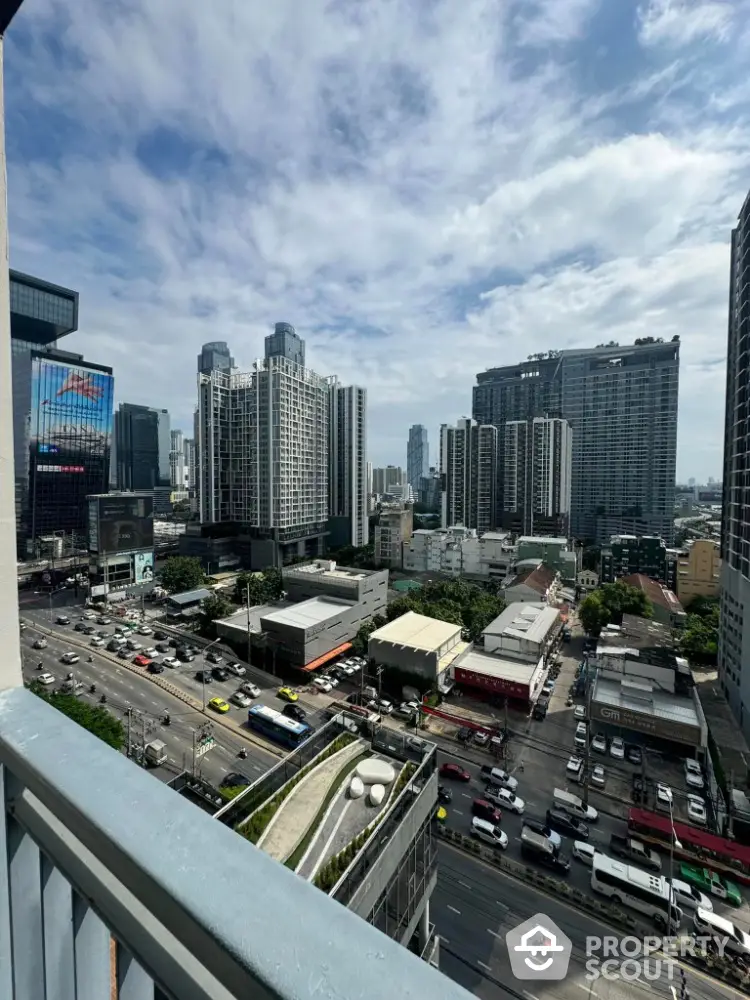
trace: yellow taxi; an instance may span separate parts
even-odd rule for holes
[[[226,701],[219,697],[214,697],[208,702],[208,706],[215,711],[223,714],[230,710],[230,706]]]
[[[289,702],[296,702],[298,699],[298,695],[295,691],[288,687],[282,687],[278,689],[277,696],[282,700]]]

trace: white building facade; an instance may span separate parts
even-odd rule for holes
[[[516,558],[516,550],[508,534],[488,532],[480,537],[476,530],[457,525],[451,528],[430,530],[418,529],[403,547],[403,569],[415,572],[430,572],[502,581],[512,574]]]
[[[329,526],[332,534],[328,541],[337,545],[367,546],[369,539],[367,436],[367,394],[365,389],[357,386],[341,386],[334,377],[330,380],[329,417]]]
[[[498,436],[497,428],[478,424],[469,418],[461,418],[454,427],[442,424],[440,436],[440,470],[443,480],[441,519],[443,527],[459,525],[484,533],[494,527],[496,511]]]

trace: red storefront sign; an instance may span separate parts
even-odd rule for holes
[[[498,693],[519,700],[529,700],[530,696],[529,685],[472,670],[456,667],[454,672],[456,683],[481,689],[493,693]]]

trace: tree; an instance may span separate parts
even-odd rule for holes
[[[60,692],[47,692],[44,687],[34,680],[29,686],[30,691],[116,750],[120,750],[125,743],[125,731],[122,723],[101,706],[92,706],[73,695]]]
[[[599,592],[595,591],[583,599],[578,606],[578,617],[587,635],[598,636],[605,625],[609,623],[609,611],[603,603]]]
[[[233,606],[227,598],[217,592],[202,601],[200,607],[200,628],[203,635],[212,638],[216,637],[215,621],[226,617],[230,615],[234,609]]]
[[[265,580],[261,574],[244,572],[246,573],[240,573],[235,582],[234,598],[237,603],[244,605],[248,603],[249,597],[249,607],[254,607],[265,603],[267,590]]]
[[[652,617],[653,607],[644,592],[637,588],[618,580],[614,583],[605,584],[585,598],[578,606],[578,617],[588,635],[597,636],[608,623],[621,624],[623,615],[630,614],[648,618]]]
[[[681,653],[697,664],[711,665],[716,663],[718,648],[718,636],[720,609],[718,598],[704,597],[695,597],[688,607],[686,620],[679,634],[678,640]]]
[[[283,579],[281,571],[274,567],[269,567],[263,570],[263,579],[265,587],[266,596],[266,600],[271,601],[276,601],[281,598],[283,590]]]
[[[382,615],[378,614],[369,619],[362,624],[352,642],[352,647],[357,654],[361,656],[366,656],[368,651],[368,641],[371,634],[378,629],[387,623],[387,619]]]
[[[205,574],[199,559],[195,557],[179,556],[171,556],[166,561],[160,573],[162,585],[169,593],[179,593],[191,590],[202,586],[205,580]]]

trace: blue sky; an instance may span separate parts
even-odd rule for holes
[[[679,334],[682,342],[678,476],[720,476],[730,230],[750,185],[750,2],[744,0],[400,0],[277,0],[272,4],[186,0],[27,0],[7,37],[5,58],[12,266],[80,290],[80,330],[66,345],[115,368],[117,399],[169,408],[175,426],[192,429],[196,355],[203,341],[226,339],[243,368],[263,353],[263,338],[277,319],[292,322],[306,341],[310,367],[368,388],[371,460],[404,464],[409,424],[426,424],[435,462],[438,425],[470,414],[475,372],[542,350]]]

